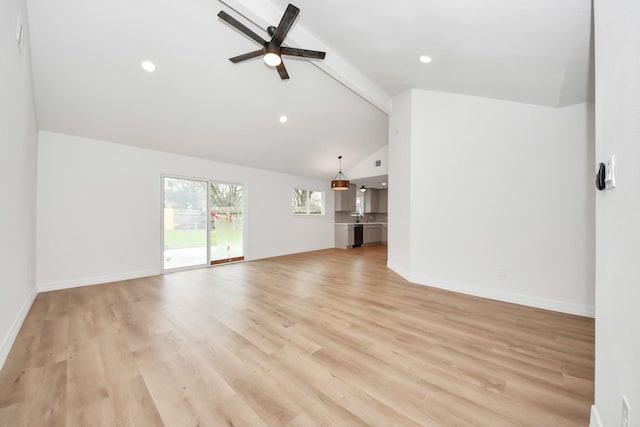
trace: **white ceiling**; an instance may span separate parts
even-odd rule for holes
[[[591,37],[591,0],[397,0],[385,2],[372,2],[368,0],[295,0],[303,12],[291,36],[301,27],[311,31],[358,67],[360,71],[391,95],[413,88],[452,92],[555,107],[584,102],[593,98],[593,73]],[[418,62],[421,55],[432,56],[433,62],[429,66]],[[287,0],[272,0],[282,8],[286,7]]]
[[[477,1],[398,0],[384,3],[352,0],[348,2],[295,0],[302,13],[285,42],[291,46],[327,51],[327,60],[316,63],[284,57],[291,79],[285,82],[259,59],[233,65],[227,58],[259,48],[254,43],[215,17],[222,8],[267,38],[267,34],[256,26],[276,25],[288,1],[226,0],[227,7],[216,0],[55,0],[28,0],[34,83],[39,125],[42,129],[329,180],[337,173],[337,156],[342,154],[344,171],[387,143],[387,115],[391,107],[391,96],[411,87],[462,93],[553,106],[582,102],[590,98],[590,2],[577,0]],[[156,73],[143,72],[139,63],[146,58],[157,64]],[[417,59],[422,54],[433,56],[433,64],[423,66]],[[277,120],[283,114],[290,118],[284,126]]]

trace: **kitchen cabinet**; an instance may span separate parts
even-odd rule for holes
[[[364,213],[387,213],[388,207],[388,190],[368,189],[364,194]]]
[[[388,211],[388,190],[378,190],[378,213],[387,213]]]
[[[344,249],[353,247],[354,241],[354,224],[335,224],[335,247]]]
[[[333,191],[334,195],[334,211],[339,212],[354,212],[356,209],[356,185],[350,185],[349,190],[341,191]]]
[[[377,213],[379,205],[379,190],[375,189],[368,189],[364,194],[364,213]]]
[[[382,241],[382,224],[364,224],[364,231],[363,242],[365,245],[368,244],[378,243]]]
[[[363,228],[363,245],[376,244],[386,242],[386,224],[378,223],[359,223]],[[354,244],[354,231],[355,223],[335,223],[335,247],[344,249],[347,248],[352,248]]]

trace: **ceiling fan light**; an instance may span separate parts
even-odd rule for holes
[[[271,52],[264,54],[264,62],[268,65],[274,67],[275,67],[281,64],[282,62],[281,56],[277,54],[272,52]]]

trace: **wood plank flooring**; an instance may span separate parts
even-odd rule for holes
[[[0,426],[393,426],[587,426],[593,395],[594,361],[594,320],[487,300],[408,283],[386,268],[386,245],[347,250],[327,250],[107,284],[38,294],[0,374]]]

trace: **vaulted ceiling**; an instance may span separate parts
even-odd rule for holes
[[[337,171],[337,155],[343,155],[345,170],[387,143],[387,114],[391,109],[391,96],[410,88],[440,90],[559,107],[591,98],[591,2],[574,0],[478,1],[399,0],[384,3],[359,0],[295,1],[302,13],[284,43],[291,46],[328,51],[326,61],[310,61],[284,57],[291,79],[285,82],[259,58],[239,64],[230,63],[227,58],[259,48],[256,44],[215,17],[223,9],[266,38],[264,27],[277,24],[288,1],[242,0],[159,0],[28,0],[33,71],[38,121],[41,129],[329,180]],[[152,60],[158,68],[149,74],[139,66],[143,60]],[[430,55],[434,61],[429,65],[418,62],[419,55]],[[286,124],[278,120],[283,114],[289,118]]]

